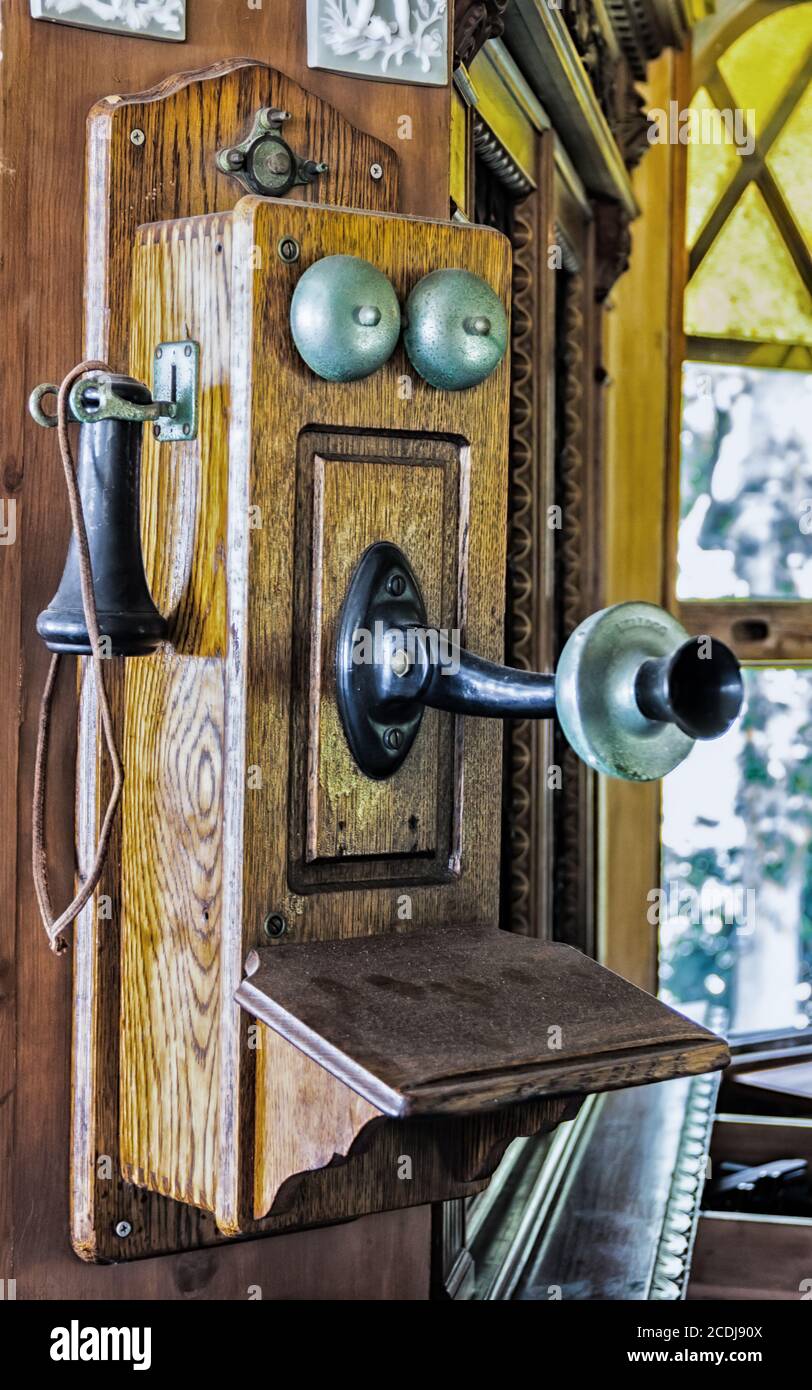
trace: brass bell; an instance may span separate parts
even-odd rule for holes
[[[105,418],[81,425],[77,477],[86,528],[100,634],[110,640],[110,656],[144,655],[154,650],[167,636],[167,623],[153,603],[146,580],[141,549],[139,489],[143,420]],[[63,574],[54,598],[37,619],[37,632],[51,651],[75,655],[90,655],[91,646],[82,603],[78,550],[72,533]],[[150,393],[143,384],[129,377],[111,376],[110,385],[117,397],[141,406],[151,403]],[[92,385],[85,389],[85,404],[89,403]]]
[[[350,255],[335,255],[318,260],[303,273],[296,286],[291,302],[290,321],[293,338],[300,355],[315,374],[329,382],[347,382],[366,377],[378,369],[391,357],[399,339],[401,322],[400,307],[394,289],[385,275],[368,261]]]
[[[469,271],[458,269],[439,269],[425,276],[412,290],[405,308],[404,344],[410,360],[421,377],[436,388],[455,391],[471,388],[486,379],[504,358],[508,340],[508,319],[501,300],[487,282]]]

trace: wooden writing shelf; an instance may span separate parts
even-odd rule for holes
[[[236,999],[247,1012],[270,1027],[385,1115],[395,1117],[463,1115],[553,1096],[586,1094],[719,1069],[730,1059],[721,1039],[571,947],[527,938],[492,928],[452,926],[351,939],[285,943],[251,951]]]

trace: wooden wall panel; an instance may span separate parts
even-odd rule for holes
[[[0,548],[0,589],[7,639],[0,652],[3,787],[0,883],[6,908],[0,915],[0,1157],[11,1180],[0,1182],[0,1277],[17,1277],[17,1297],[243,1297],[248,1284],[259,1283],[270,1296],[423,1297],[428,1285],[428,1221],[423,1211],[370,1219],[342,1229],[110,1269],[81,1266],[68,1243],[68,1140],[71,968],[49,954],[40,925],[30,875],[30,812],[36,716],[48,658],[34,631],[36,615],[52,596],[62,569],[68,525],[64,488],[53,438],[26,419],[23,402],[35,381],[59,379],[82,355],[84,138],[87,112],[104,93],[143,90],[171,74],[242,54],[271,62],[328,99],[378,137],[399,146],[403,210],[442,217],[447,211],[448,91],[353,83],[306,68],[303,6],[299,0],[277,0],[261,9],[201,0],[189,6],[188,41],[183,45],[134,40],[31,21],[27,0],[0,0],[4,86],[0,114],[0,190],[4,252],[0,272],[7,343],[25,346],[6,355],[1,385],[3,406],[2,493],[17,500],[17,544]],[[68,901],[73,865],[73,757],[76,711],[65,672],[56,706],[47,828],[55,901]],[[397,116],[412,115],[414,139],[397,142]]]
[[[684,184],[679,171],[686,158],[685,145],[655,144],[634,174],[635,192],[644,214],[632,227],[633,253],[630,268],[611,291],[611,308],[606,317],[605,359],[611,382],[606,394],[605,537],[605,603],[637,599],[659,604],[666,602],[663,546],[666,502],[666,460],[670,435],[675,365],[671,355],[674,303],[681,302],[682,284],[672,262],[672,228],[682,227]],[[614,970],[650,991],[657,988],[657,929],[647,922],[647,894],[660,883],[659,823],[661,783],[635,784],[600,778],[601,925],[600,958]],[[682,106],[689,56],[666,53],[650,67],[645,97],[647,106],[666,108],[675,93]]]

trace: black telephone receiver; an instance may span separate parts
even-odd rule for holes
[[[140,656],[154,651],[167,636],[167,623],[152,600],[145,573],[140,533],[140,468],[143,425],[151,421],[157,441],[193,441],[198,429],[199,346],[192,341],[159,344],[154,353],[153,392],[135,378],[110,372],[97,362],[81,364],[69,373],[60,389],[46,382],[33,390],[28,407],[36,423],[57,428],[73,524],[63,575],[53,599],[37,620],[37,631],[53,655],[42,698],[35,763],[32,836],[33,874],[41,916],[52,949],[58,954],[65,950],[64,933],[88,902],[101,878],[124,780],[101,658]],[[50,897],[45,846],[45,809],[51,709],[60,657],[64,655],[91,656],[96,675],[98,708],[112,768],[112,787],[92,865],[69,905],[57,916]],[[72,422],[80,424],[79,465],[75,470],[67,426]],[[45,413],[42,400],[52,393],[59,397],[57,415]]]
[[[88,547],[104,657],[147,655],[167,638],[167,624],[153,602],[146,579],[140,540],[140,480],[142,427],[149,422],[160,442],[193,440],[197,435],[199,345],[189,341],[160,344],[155,352],[153,390],[130,376],[95,372],[83,376],[74,384],[69,397],[69,415],[81,424],[77,477]],[[77,656],[93,654],[82,597],[79,547],[75,530],[71,536],[63,574],[53,599],[37,620],[37,632],[51,652]],[[34,389],[28,406],[37,423],[54,426],[57,418],[43,411],[43,398],[58,389],[47,383]]]

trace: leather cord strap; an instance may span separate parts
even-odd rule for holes
[[[124,783],[124,773],[115,740],[114,728],[105,684],[93,580],[85,522],[69,435],[69,394],[76,380],[89,371],[111,371],[106,363],[88,359],[68,372],[59,389],[57,407],[57,435],[68,495],[72,527],[78,554],[83,608],[92,651],[97,703],[112,770],[112,788],[103,821],[93,863],[78,892],[59,916],[55,916],[49,892],[44,828],[45,820],[48,753],[53,699],[60,662],[60,654],[54,654],[49,667],[39,713],[34,779],[32,837],[33,876],[40,912],[51,949],[57,954],[64,952],[67,944],[63,934],[89,901],[99,882],[108,852],[114,822]]]

